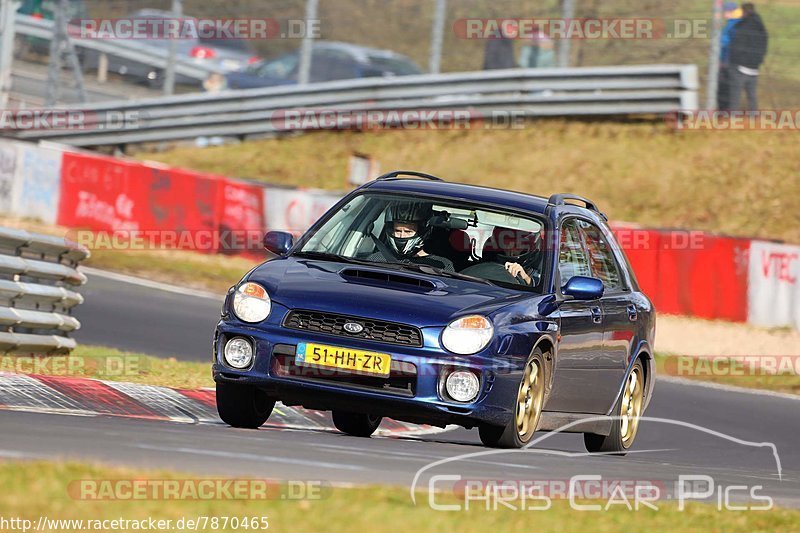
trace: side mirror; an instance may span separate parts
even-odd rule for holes
[[[576,300],[596,300],[601,298],[604,293],[604,287],[602,281],[596,278],[581,276],[572,276],[564,286],[561,291],[563,295],[570,297]]]
[[[265,234],[263,241],[265,249],[277,255],[282,256],[286,254],[293,246],[293,235],[287,232],[271,231]]]

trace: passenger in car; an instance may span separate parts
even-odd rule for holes
[[[382,239],[375,239],[377,250],[366,259],[370,261],[381,262],[414,263],[432,266],[450,272],[456,272],[452,261],[445,257],[429,254],[423,249],[431,233],[432,228],[430,224],[433,213],[431,205],[420,202],[404,202],[391,205],[387,216]]]
[[[522,284],[536,286],[541,278],[541,234],[509,228],[498,227],[494,228],[492,235],[484,244],[482,257],[484,261],[490,261],[502,264],[508,273],[515,278]]]

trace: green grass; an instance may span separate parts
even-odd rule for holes
[[[0,356],[0,371],[59,376],[79,377],[191,389],[214,386],[211,374],[211,342],[209,338],[209,354],[200,354],[207,357],[208,362],[190,362],[178,361],[173,358],[163,358],[105,347],[88,345],[80,345],[68,356],[21,356],[8,355]]]
[[[676,132],[664,124],[542,120],[528,123],[523,130],[471,130],[347,132],[324,132],[210,148],[178,148],[168,152],[139,154],[140,157],[204,171],[252,178],[277,184],[336,189],[344,189],[349,155],[357,151],[378,159],[383,170],[418,169],[439,175],[448,180],[491,186],[544,195],[559,192],[575,192],[594,199],[612,220],[634,222],[652,226],[689,228],[738,235],[800,242],[800,196],[796,182],[800,164],[796,132]]]
[[[771,374],[763,374],[758,371],[752,373],[745,361],[728,359],[717,360],[713,361],[709,359],[701,360],[693,357],[662,354],[656,353],[657,374],[666,375],[701,381],[705,381],[742,387],[794,394],[800,394],[800,375],[790,372]]]
[[[797,531],[800,523],[800,511],[777,508],[767,512],[721,512],[711,505],[692,504],[681,513],[675,503],[659,503],[657,511],[646,509],[632,512],[621,506],[608,512],[576,512],[564,501],[555,501],[549,510],[537,512],[504,510],[490,511],[475,507],[463,512],[433,512],[427,505],[427,494],[417,493],[418,506],[412,504],[407,488],[374,487],[348,489],[340,488],[323,490],[321,499],[177,501],[151,500],[115,501],[74,499],[76,483],[82,480],[179,480],[197,478],[167,471],[146,471],[107,467],[73,462],[60,463],[39,461],[22,463],[12,462],[0,463],[0,516],[26,518],[36,523],[41,515],[53,519],[170,519],[174,522],[182,518],[213,517],[267,517],[270,531],[457,531],[461,532],[522,531],[534,527],[538,531],[563,531],[567,523],[570,530],[617,531],[626,529],[742,531]],[[446,495],[437,495],[439,503],[455,503],[455,499]]]

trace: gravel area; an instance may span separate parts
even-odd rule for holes
[[[765,329],[744,324],[665,315],[659,315],[657,319],[655,348],[657,352],[692,356],[749,355],[789,355],[800,356],[800,332],[790,329]]]

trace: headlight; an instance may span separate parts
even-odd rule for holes
[[[233,310],[236,316],[242,321],[252,323],[260,322],[267,318],[271,310],[271,301],[267,292],[262,286],[256,283],[249,282],[241,285],[236,291],[233,300]]]
[[[449,374],[445,383],[446,393],[454,400],[465,403],[474,400],[478,395],[480,382],[478,378],[473,372],[465,370],[458,370]]]
[[[442,343],[445,349],[457,354],[466,355],[477,353],[486,347],[492,339],[494,331],[492,324],[487,318],[479,315],[472,315],[457,319],[449,324],[445,329],[442,335]]]
[[[251,343],[246,339],[242,337],[236,337],[227,341],[224,347],[223,353],[225,361],[231,367],[239,369],[245,368],[250,365],[253,358],[253,349]]]

